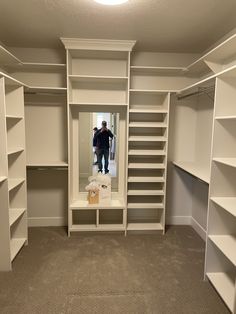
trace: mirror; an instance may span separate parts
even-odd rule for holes
[[[107,121],[107,128],[112,132],[113,138],[109,138],[108,169],[112,179],[112,192],[118,192],[118,176],[119,142],[119,113],[101,112],[79,112],[79,121],[80,121],[78,130],[79,134],[79,156],[78,154],[79,162],[79,192],[85,192],[85,187],[88,183],[88,177],[97,173],[98,173],[99,167],[98,163],[99,159],[99,151],[100,151],[100,159],[102,156],[102,170],[105,174],[105,160],[104,151],[103,151],[99,150],[99,140],[100,137],[99,132],[102,127],[102,121]],[[94,128],[98,128],[97,134]]]

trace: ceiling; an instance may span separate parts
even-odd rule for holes
[[[5,45],[18,47],[61,47],[60,37],[101,38],[112,39],[130,39],[138,41],[136,48],[143,51],[176,52],[202,52],[227,33],[236,27],[236,0],[230,0],[131,0],[127,3],[119,6],[104,6],[90,0],[0,0],[0,39]]]

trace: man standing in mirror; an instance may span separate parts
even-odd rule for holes
[[[105,174],[109,173],[108,164],[109,166],[109,138],[113,139],[114,135],[112,133],[107,127],[107,123],[106,121],[102,121],[102,127],[95,133],[94,138],[96,142],[97,161],[98,163],[98,172],[101,172],[102,174],[103,167],[103,163],[102,162],[104,156],[104,168]]]

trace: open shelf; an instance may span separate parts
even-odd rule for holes
[[[159,90],[149,89],[151,90],[147,89],[130,89],[129,91],[132,93],[143,93],[158,94],[165,94],[169,92],[179,92],[176,90]]]
[[[173,164],[179,168],[187,172],[197,178],[209,184],[210,178],[210,169],[208,170],[205,169],[198,165],[197,165],[193,162],[179,162],[173,161]]]
[[[8,189],[10,191],[12,190],[24,182],[26,180],[23,178],[18,178],[16,179],[9,179],[8,182],[9,180]]]
[[[148,142],[146,141],[155,142],[166,142],[167,140],[168,139],[164,136],[130,136],[129,139],[130,143],[131,141],[138,142],[136,141],[141,142]]]
[[[96,83],[97,81],[107,83],[107,82],[118,83],[122,83],[127,81],[128,79],[128,77],[112,76],[98,76],[80,75],[68,75],[69,79],[74,82],[93,83],[93,82]]]
[[[69,104],[73,106],[126,106],[129,104],[125,103],[116,103],[108,102],[110,103],[96,102],[70,102]]]
[[[0,65],[12,65],[21,64],[21,61],[11,53],[5,48],[1,45],[0,46]]]
[[[4,182],[7,178],[6,176],[0,176],[0,183]]]
[[[165,182],[165,181],[164,177],[149,177],[151,176],[145,177],[141,177],[133,176],[131,177],[132,176],[128,177],[128,182],[151,182],[149,183],[154,182]]]
[[[73,201],[70,206],[71,211],[72,210],[95,209],[111,209],[109,208],[116,209],[124,209],[124,202],[120,201],[122,200],[117,200],[113,199],[110,203],[106,203],[102,204],[103,203],[95,204],[89,204],[87,200],[81,200]]]
[[[218,205],[224,209],[235,217],[236,217],[236,197],[211,197],[211,200]]]
[[[22,116],[12,115],[6,115],[6,119],[7,119],[11,120],[9,119],[16,120],[20,120],[24,118]]]
[[[22,215],[26,210],[25,208],[18,208],[20,209],[11,208],[13,209],[9,209],[9,216],[10,226],[14,224]]]
[[[127,226],[127,230],[134,231],[140,231],[157,230],[163,230],[163,226],[159,223],[128,223]]]
[[[129,125],[129,127],[136,128],[165,128],[167,127],[167,123],[163,122],[130,122]]]
[[[206,275],[210,281],[222,298],[232,312],[233,312],[234,308],[235,287],[235,283],[227,273],[221,272],[208,272]]]
[[[131,195],[141,196],[144,195],[150,195],[159,196],[164,195],[164,191],[162,190],[139,190],[135,189],[137,190],[128,190],[128,193],[126,194]]]
[[[20,250],[27,240],[26,238],[14,238],[10,240],[10,244],[11,256],[11,261],[13,261],[13,260],[16,256]]]
[[[162,203],[128,203],[127,206],[128,208],[137,209],[164,209],[164,204]]]
[[[235,248],[236,248],[236,236],[232,235],[209,235],[209,237],[213,243],[217,246],[228,259],[236,266],[236,250],[232,249]]]
[[[146,114],[151,113],[155,114],[156,113],[161,113],[165,114],[169,112],[165,109],[158,108],[154,109],[156,108],[150,109],[141,108],[139,109],[132,109],[132,108],[128,111],[131,113],[144,113]]]
[[[35,93],[41,94],[39,93],[46,94],[66,94],[67,90],[67,88],[65,87],[55,87],[37,86],[28,86],[28,89],[27,87],[26,92],[34,94]]]
[[[129,163],[128,166],[129,169],[165,169],[165,164],[163,163]]]
[[[229,166],[234,167],[236,167],[236,158],[213,158],[213,161]]]
[[[135,156],[162,156],[166,155],[166,151],[164,150],[142,150],[134,149],[130,149],[128,153],[128,154],[132,156],[132,155]]]
[[[216,116],[215,119],[218,120],[232,120],[236,119],[236,115],[230,115],[232,116],[226,115],[228,116]]]
[[[98,224],[100,225],[92,224],[88,224],[86,225],[80,224],[76,225],[72,225],[71,229],[70,230],[71,232],[78,231],[88,231],[86,232],[93,231],[125,231],[125,226],[121,224]]]
[[[16,148],[14,149],[9,149],[8,151],[8,155],[10,155],[22,152],[23,150],[24,152],[24,148]]]
[[[66,162],[55,162],[53,163],[51,162],[47,163],[29,163],[28,162],[27,167],[32,168],[41,168],[39,167],[46,168],[44,167],[48,168],[52,168],[54,167],[57,168],[64,167],[68,167],[68,163]]]
[[[181,75],[184,70],[186,70],[186,68],[184,67],[165,67],[147,66],[137,66],[134,65],[130,67],[130,68],[132,72],[145,73],[161,74],[165,74],[169,75],[173,74],[177,75]]]

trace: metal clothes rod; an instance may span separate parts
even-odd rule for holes
[[[185,99],[185,98],[197,95],[206,94],[206,93],[214,90],[215,88],[214,84],[213,86],[211,86],[204,88],[199,88],[199,90],[188,94],[186,95],[181,96],[177,96],[177,98],[178,100]]]

